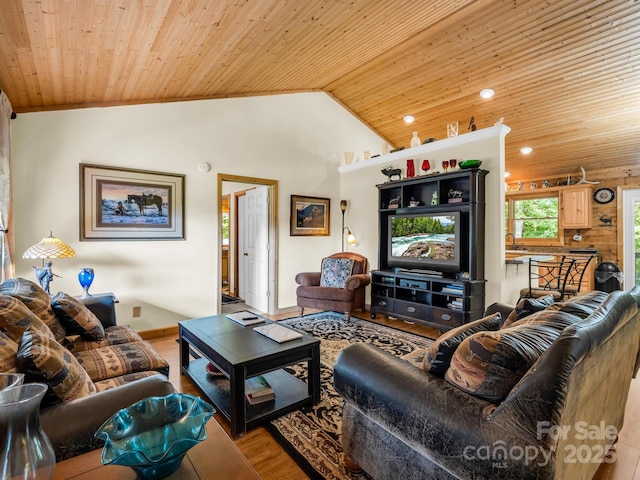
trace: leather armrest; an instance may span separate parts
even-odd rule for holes
[[[351,290],[355,290],[362,287],[369,285],[370,279],[369,275],[365,274],[356,274],[348,277],[345,283],[345,289]]]
[[[305,286],[320,286],[321,272],[303,272],[296,275],[295,280],[298,285]]]
[[[503,303],[497,302],[487,307],[484,313],[484,316],[488,316],[498,312],[502,315],[502,325],[506,321],[507,317],[512,313],[515,307]]]
[[[94,434],[101,425],[120,409],[128,407],[142,399],[153,396],[165,396],[175,392],[173,387],[165,375],[155,375],[81,398],[42,409],[40,415],[41,424],[54,449],[79,443],[90,442]]]
[[[81,302],[100,320],[104,327],[114,326],[117,324],[116,317],[115,305],[118,301],[114,294],[110,293],[105,293],[101,294],[92,295],[85,297],[78,297]]]

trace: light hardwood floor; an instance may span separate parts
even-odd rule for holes
[[[640,381],[636,378],[632,382],[625,415],[625,423],[615,448],[616,462],[611,464],[602,464],[593,480],[640,480]],[[258,472],[264,480],[303,480],[309,478],[264,428],[259,427],[248,432],[245,437],[235,440],[236,444]],[[156,349],[171,364],[170,379],[177,391],[192,394],[199,394],[194,385],[179,372],[179,347],[176,341],[177,335],[175,329],[164,329],[143,334],[153,345]],[[379,314],[373,321],[435,339],[438,335],[437,330],[388,318]],[[229,435],[229,429],[225,420],[219,413],[215,417]],[[277,320],[294,316],[297,314],[293,312],[271,318]],[[358,316],[369,319],[369,315],[357,312]],[[311,310],[305,310],[305,314],[314,312]]]

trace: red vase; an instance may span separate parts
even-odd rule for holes
[[[407,162],[406,172],[406,176],[407,178],[411,178],[415,176],[415,171],[414,160],[412,159],[408,159]]]

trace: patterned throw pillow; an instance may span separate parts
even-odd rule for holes
[[[521,298],[515,308],[507,318],[501,328],[507,328],[516,321],[534,313],[545,309],[554,303],[554,299],[552,295],[547,295],[547,296],[536,298]]]
[[[9,295],[18,299],[49,327],[57,341],[62,341],[66,334],[65,330],[54,313],[50,304],[51,300],[50,296],[37,284],[24,278],[12,278],[0,284],[0,294]]]
[[[486,317],[458,327],[448,331],[436,339],[435,341],[427,350],[421,368],[425,371],[443,377],[449,367],[451,359],[455,351],[463,340],[476,333],[482,331],[495,331],[499,329],[502,317],[499,312]]]
[[[51,302],[54,313],[66,328],[68,333],[81,335],[83,338],[96,341],[104,339],[105,335],[104,327],[98,318],[79,300],[62,292],[54,296]]]
[[[25,374],[25,382],[39,382],[47,384],[49,388],[43,400],[42,405],[47,406],[69,401],[92,394],[97,391],[87,373],[81,366],[73,355],[51,337],[42,334],[29,327],[23,334],[16,357],[16,364],[18,371]]]
[[[21,302],[21,301],[14,297],[6,295],[0,295],[0,330],[4,331],[8,337],[12,339],[16,343],[20,342],[23,333],[29,326],[43,334],[53,337],[53,334],[47,325]]]
[[[354,263],[354,259],[344,258],[323,258],[321,266],[321,273],[320,286],[327,287],[344,288],[347,278],[352,274]]]
[[[1,331],[0,332],[0,372],[7,373],[11,373],[15,372],[15,359],[18,348],[18,344]]]
[[[562,330],[549,325],[535,324],[523,324],[494,332],[479,332],[465,339],[454,353],[445,377],[448,382],[469,393],[495,403],[502,401],[522,377],[557,338]]]

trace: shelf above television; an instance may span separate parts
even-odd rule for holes
[[[511,128],[503,124],[501,124],[456,136],[417,146],[417,147],[408,148],[392,153],[357,162],[349,165],[343,165],[338,167],[338,171],[341,173],[349,172],[377,165],[384,166],[392,162],[400,160],[400,161],[434,153],[442,150],[446,150],[480,140],[502,136],[503,138],[510,132]]]

